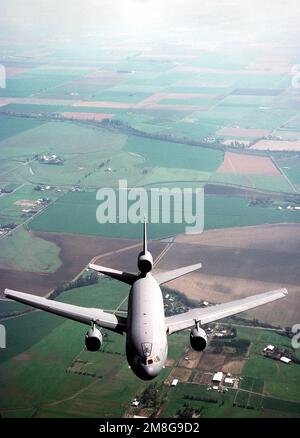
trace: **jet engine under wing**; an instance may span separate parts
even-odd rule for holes
[[[199,263],[195,264],[183,267],[169,271],[163,272],[159,272],[155,274],[154,275],[155,279],[157,280],[158,284],[162,284],[182,276],[199,269],[202,267],[202,263]]]
[[[195,323],[200,323],[201,325],[215,321],[256,307],[285,297],[289,292],[285,289],[276,290],[260,294],[222,304],[215,305],[210,307],[192,309],[187,312],[165,318],[167,333],[169,334],[189,328],[195,325]]]
[[[122,333],[126,331],[126,317],[122,317],[111,313],[105,312],[104,310],[95,308],[87,308],[60,302],[51,300],[30,294],[7,289],[5,289],[4,293],[7,298],[11,298],[14,300],[51,313],[76,321],[89,325],[92,321],[99,326],[119,333]]]

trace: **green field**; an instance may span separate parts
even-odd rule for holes
[[[2,141],[0,145],[2,152],[2,158],[0,166],[0,177],[5,181],[17,182],[21,183],[26,182],[33,184],[66,185],[94,185],[98,186],[104,183],[115,182],[121,177],[130,176],[135,183],[141,176],[141,159],[123,152],[122,147],[128,137],[122,134],[114,133],[98,128],[85,127],[69,122],[51,122]],[[42,164],[33,158],[43,154],[57,154],[65,161],[62,166]],[[106,171],[108,160],[112,161],[110,165],[113,169],[110,175]],[[134,173],[131,169],[136,169]],[[27,165],[23,164],[28,161]]]
[[[8,78],[6,82],[6,88],[0,88],[0,97],[27,97],[38,93],[42,93],[49,89],[54,88],[61,84],[78,76],[78,74],[70,73],[66,74],[62,74],[58,73],[56,74],[50,73],[42,72],[39,74],[25,73],[20,76]]]
[[[34,202],[43,197],[46,197],[51,201],[57,198],[58,193],[54,193],[53,191],[47,191],[45,196],[45,192],[40,192],[33,190],[32,186],[28,184],[27,185],[23,184],[13,186],[9,184],[3,184],[3,187],[7,189],[14,190],[12,193],[7,193],[0,196],[0,224],[14,223],[17,224],[23,223],[29,216],[28,214],[23,212],[22,209],[36,208],[36,205],[24,205],[20,204],[20,201],[25,201]]]
[[[275,158],[275,160],[277,164],[280,168],[282,172],[284,172],[293,184],[295,184],[298,188],[299,191],[300,187],[300,160],[299,156],[290,157],[286,156],[286,157],[279,158]]]
[[[210,181],[220,183],[237,186],[252,188],[264,191],[289,193],[293,191],[292,187],[288,182],[283,176],[263,175],[255,174],[223,173],[215,173],[210,174]]]
[[[0,143],[7,138],[15,136],[23,132],[36,128],[42,124],[43,122],[31,119],[23,119],[12,117],[0,116]]]
[[[123,224],[108,223],[104,224],[98,223],[96,217],[96,211],[101,202],[96,200],[96,192],[90,191],[91,192],[70,193],[66,194],[53,204],[43,213],[32,220],[29,225],[30,229],[37,231],[66,232],[117,237],[137,238],[139,235],[139,228],[134,224],[129,223]],[[297,211],[285,210],[279,210],[275,208],[253,207],[249,206],[249,201],[245,198],[213,195],[206,195],[204,209],[205,229],[234,227],[239,226],[247,226],[271,223],[292,222],[300,222],[300,216]],[[175,224],[171,217],[171,223],[150,224],[149,229],[149,234],[151,238],[157,238],[177,234],[184,232],[185,223]],[[118,209],[118,197],[116,197],[117,207]]]
[[[162,167],[190,169],[204,171],[212,171],[218,168],[223,160],[223,152],[206,148],[195,147],[182,144],[161,141],[134,137],[129,137],[129,138],[123,150],[141,155],[145,158],[147,166],[158,166]]]
[[[53,272],[58,269],[61,263],[59,256],[60,249],[55,244],[35,236],[31,233],[21,227],[12,233],[10,236],[0,239],[0,264],[1,268],[17,269],[21,271],[40,272]]]
[[[271,106],[268,110],[258,109],[243,117],[239,122],[239,126],[247,128],[250,127],[255,127],[255,129],[265,129],[274,130],[279,128],[290,119],[297,114],[297,110],[282,108],[274,106],[274,107]]]

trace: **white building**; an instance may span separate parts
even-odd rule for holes
[[[275,348],[275,346],[273,345],[269,345],[263,349],[265,350],[263,351],[269,351],[273,352]]]
[[[131,404],[131,406],[138,407],[140,403],[137,399],[134,399]]]
[[[172,383],[171,384],[172,387],[174,387],[178,384],[179,380],[177,379],[173,379]]]
[[[223,372],[218,372],[216,373],[215,373],[212,379],[212,381],[217,383],[221,383],[221,382],[223,378]]]
[[[280,361],[282,361],[282,362],[287,364],[291,362],[291,359],[283,356],[281,358],[280,356]]]
[[[231,377],[227,377],[224,379],[224,383],[229,385],[233,386],[234,382],[235,379]]]

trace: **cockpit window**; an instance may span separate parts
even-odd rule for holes
[[[135,357],[135,363],[138,364],[142,364],[147,366],[148,365],[153,365],[151,364],[156,363],[160,362],[160,360],[159,356],[157,356],[150,358],[145,357],[141,357],[137,355]]]

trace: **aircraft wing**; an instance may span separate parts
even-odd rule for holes
[[[280,289],[256,295],[226,303],[203,308],[198,308],[192,309],[187,312],[165,318],[167,333],[170,334],[195,326],[195,323],[200,323],[200,325],[206,324],[229,316],[237,314],[256,307],[285,297],[289,292],[285,289]]]
[[[183,267],[169,271],[163,272],[159,272],[153,275],[157,281],[159,285],[175,279],[179,277],[199,269],[202,267],[202,263],[198,263],[196,264],[195,264]]]
[[[6,297],[42,310],[76,321],[90,325],[92,321],[99,326],[119,333],[122,333],[126,331],[126,326],[127,318],[122,316],[107,312],[101,309],[93,308],[87,308],[51,300],[30,294],[7,289],[5,289],[4,293]]]

